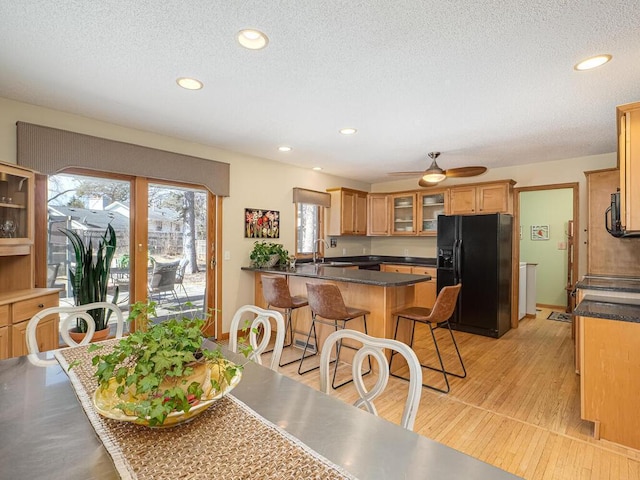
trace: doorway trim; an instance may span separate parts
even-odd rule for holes
[[[553,184],[514,188],[514,197],[513,201],[514,215],[513,243],[518,246],[514,250],[512,269],[512,276],[514,288],[512,288],[512,305],[517,306],[512,311],[512,317],[511,322],[512,328],[517,328],[519,322],[518,315],[519,287],[520,240],[519,236],[520,216],[520,193],[525,192],[564,189],[572,189],[573,193],[573,225],[574,241],[572,273],[572,285],[566,287],[573,289],[573,286],[577,280],[579,263],[579,234],[580,230],[579,225],[579,182],[570,182],[572,183]]]

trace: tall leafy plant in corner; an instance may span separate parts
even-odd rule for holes
[[[94,252],[93,240],[91,236],[86,244],[76,232],[68,229],[59,229],[63,234],[67,236],[71,243],[75,254],[75,270],[70,267],[69,271],[76,307],[95,302],[107,302],[107,294],[110,266],[116,250],[116,236],[114,228],[109,224],[104,234],[100,238]],[[88,311],[96,324],[96,331],[102,330],[107,327],[110,311],[106,315],[104,309],[96,309]],[[76,331],[86,333],[87,325],[85,321],[77,319]],[[112,303],[116,304],[120,288],[116,286]]]

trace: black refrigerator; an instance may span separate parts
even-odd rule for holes
[[[462,288],[459,295],[457,307],[450,323],[453,329],[498,338],[510,329],[511,317],[512,237],[513,219],[511,215],[499,214],[466,216],[460,215],[438,217],[437,236],[437,286],[438,292],[445,286],[462,283]]]

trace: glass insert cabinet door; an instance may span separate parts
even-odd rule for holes
[[[445,213],[445,192],[435,192],[433,193],[422,193],[419,197],[420,222],[419,229],[419,233],[425,235],[437,235],[437,217]]]
[[[34,174],[29,171],[0,164],[0,245],[18,245],[31,243],[33,238],[32,214]]]
[[[416,193],[412,194],[402,194],[392,195],[392,220],[391,231],[393,235],[415,235],[416,231]]]

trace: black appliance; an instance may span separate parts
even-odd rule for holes
[[[456,310],[450,322],[453,329],[498,338],[510,329],[511,319],[512,239],[513,216],[504,214],[490,214],[492,215],[452,216],[439,215],[438,220],[437,235],[437,288],[438,292],[445,286],[463,283]]]
[[[617,238],[630,237],[636,237],[640,236],[640,232],[626,232],[622,227],[620,207],[620,190],[615,193],[611,194],[611,203],[605,212],[605,227],[609,234]]]

